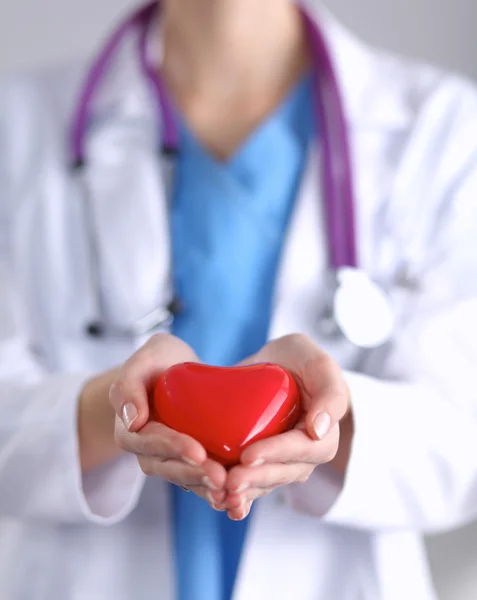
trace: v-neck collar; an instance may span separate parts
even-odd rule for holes
[[[313,117],[311,99],[312,90],[311,79],[311,73],[307,72],[300,79],[275,110],[253,130],[240,146],[228,159],[221,161],[212,155],[197,138],[180,116],[176,115],[180,135],[181,153],[192,155],[208,168],[234,181],[238,185],[245,188],[249,192],[254,190],[264,172],[264,157],[269,156],[269,151],[271,146],[285,149],[291,145],[302,147],[306,146],[316,127]]]

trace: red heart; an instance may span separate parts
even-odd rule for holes
[[[213,367],[197,363],[184,363],[173,367],[162,374],[155,386],[152,410],[152,418],[179,432],[190,435],[204,446],[210,457],[228,467],[239,463],[241,454],[246,447],[256,441],[287,431],[295,425],[299,417],[299,391],[294,378],[284,369],[276,365],[265,363],[242,367]]]

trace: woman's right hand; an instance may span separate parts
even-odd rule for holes
[[[142,470],[146,475],[161,477],[206,499],[213,508],[217,509],[226,496],[225,485],[227,474],[223,466],[207,457],[206,451],[202,445],[191,437],[177,432],[159,423],[150,421],[149,398],[155,382],[162,373],[175,364],[187,362],[198,362],[198,358],[190,347],[180,339],[167,334],[160,334],[153,337],[120,368],[110,389],[109,399],[116,414],[115,439],[120,449],[136,455]]]

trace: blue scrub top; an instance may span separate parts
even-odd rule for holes
[[[173,333],[187,342],[203,362],[219,366],[229,366],[258,351],[267,341],[276,276],[287,226],[303,171],[310,135],[314,130],[311,96],[311,78],[306,75],[273,114],[254,132],[227,162],[219,162],[207,152],[188,130],[184,123],[180,123],[181,141],[172,211],[172,246],[175,289],[186,310],[174,320]],[[231,522],[225,513],[215,512],[203,499],[172,486],[178,600],[230,600],[250,517],[243,522]]]

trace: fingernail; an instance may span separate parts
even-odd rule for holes
[[[258,459],[257,459],[248,466],[252,467],[256,467],[261,466],[265,463],[265,459],[261,458],[260,458]]]
[[[229,515],[229,518],[233,521],[240,521],[244,519],[246,517],[242,516],[238,517],[233,517]],[[242,514],[243,516],[243,513]]]
[[[207,493],[206,496],[207,501],[213,510],[217,511],[218,512],[224,512],[224,510],[219,504],[215,502],[210,493]]]
[[[235,489],[231,490],[234,493],[238,494],[243,492],[249,489],[250,485],[249,483],[243,483]]]
[[[316,434],[319,439],[323,439],[326,436],[330,429],[331,423],[331,417],[327,412],[323,412],[318,414],[314,421],[313,425]]]
[[[138,415],[138,412],[135,405],[132,403],[126,403],[122,409],[122,420],[127,430],[131,428]]]
[[[219,491],[219,488],[213,484],[211,480],[206,476],[205,475],[202,479],[202,481],[203,485],[214,491]]]
[[[242,505],[241,510],[240,516],[236,518],[234,517],[229,517],[234,521],[241,521],[245,519],[248,516],[249,512],[246,507],[247,506]]]
[[[192,460],[187,457],[183,456],[182,459],[185,462],[189,465],[195,467],[200,466],[196,462]]]

